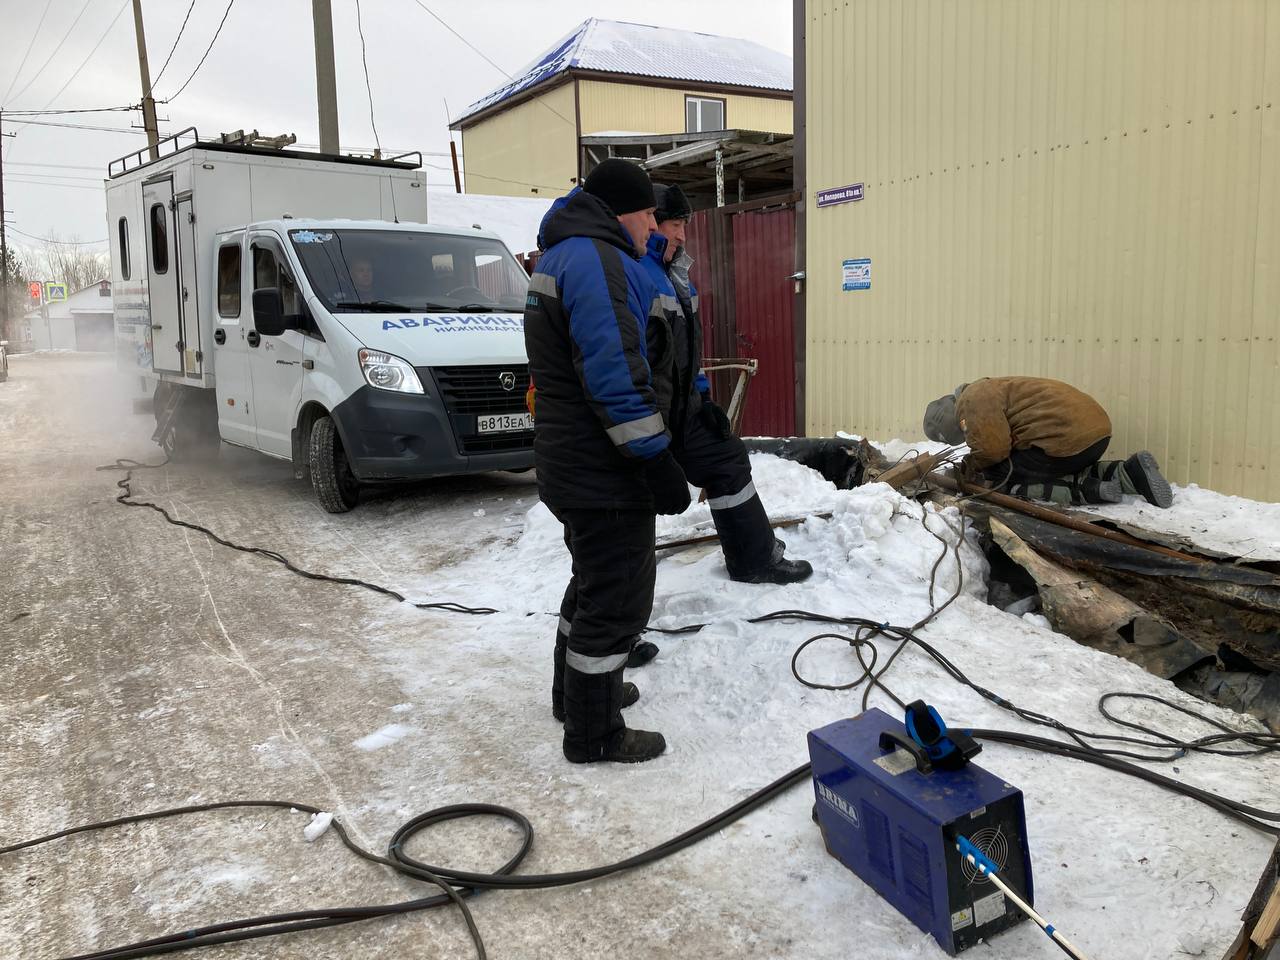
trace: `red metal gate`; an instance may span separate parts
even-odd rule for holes
[[[758,359],[759,371],[751,382],[740,430],[741,435],[791,436],[796,432],[795,393],[794,296],[791,275],[794,269],[795,204],[776,199],[695,212],[688,230],[687,245],[694,262],[692,276],[700,294],[704,357]],[[713,377],[713,394],[724,405],[731,395],[734,375],[720,374]]]

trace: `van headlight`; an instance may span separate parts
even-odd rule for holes
[[[421,381],[413,367],[401,358],[382,352],[360,348],[358,352],[359,362],[364,378],[369,385],[378,389],[413,394],[425,394]]]

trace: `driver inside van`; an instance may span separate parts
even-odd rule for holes
[[[373,292],[374,272],[372,261],[364,257],[358,257],[349,261],[349,274],[355,290],[362,300],[370,299]]]

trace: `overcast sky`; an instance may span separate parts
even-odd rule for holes
[[[193,81],[172,103],[158,105],[162,134],[195,125],[206,138],[237,129],[296,134],[300,144],[318,144],[311,0],[234,0],[222,32]],[[130,0],[0,0],[0,102],[6,110],[119,106],[137,102],[141,93]],[[429,184],[451,189],[445,101],[452,116],[508,79],[430,16],[416,0],[361,0],[375,118],[383,150],[424,150],[444,155],[427,156]],[[643,3],[552,0],[420,0],[510,75],[529,63],[588,16],[740,36],[791,54],[792,0],[647,0]],[[146,145],[141,134],[17,125],[20,118],[6,117],[3,138],[6,218],[10,227],[33,235],[96,240],[106,236],[102,180],[108,161]],[[172,97],[195,68],[227,9],[227,0],[197,0],[168,68],[157,81],[191,0],[142,0],[151,73],[157,99]],[[355,0],[332,0],[342,149],[373,148]],[[45,121],[123,128],[141,123],[136,112],[41,117]],[[32,242],[11,233],[16,246]]]

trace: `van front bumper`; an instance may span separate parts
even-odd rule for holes
[[[533,466],[532,432],[492,435],[480,440],[474,437],[476,416],[450,414],[439,397],[426,394],[405,394],[382,390],[364,385],[331,411],[354,474],[362,482],[386,482],[502,470],[524,470]]]

